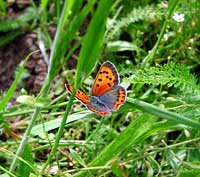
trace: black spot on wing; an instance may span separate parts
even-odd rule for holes
[[[106,84],[110,87],[113,86],[109,83]]]

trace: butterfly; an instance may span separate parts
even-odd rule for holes
[[[75,95],[76,99],[80,100],[88,109],[97,114],[102,115],[110,114],[112,110],[118,110],[120,106],[124,104],[126,96],[126,92],[125,88],[119,85],[120,79],[119,80],[119,75],[117,70],[113,63],[107,61],[103,63],[98,72],[93,85],[92,87],[91,94],[90,96],[86,95],[83,91],[79,90],[78,89]],[[65,86],[72,94],[73,90],[73,86],[69,85],[66,84]]]

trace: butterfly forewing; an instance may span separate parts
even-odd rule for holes
[[[114,87],[118,85],[119,81],[119,78],[118,73],[115,67],[111,62],[107,61],[101,67],[98,73],[94,82],[94,84],[92,88],[92,95],[95,96],[100,96],[110,90]]]
[[[85,104],[89,103],[89,98],[85,93],[80,90],[77,90],[76,95],[75,93],[75,97],[83,103]],[[73,90],[73,86],[69,85],[66,84],[65,86],[72,94]]]

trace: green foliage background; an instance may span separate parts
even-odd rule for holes
[[[5,46],[18,36],[28,32],[35,32],[39,39],[44,45],[46,50],[50,50],[48,72],[39,94],[34,96],[28,94],[15,97],[15,90],[25,69],[26,63],[31,54],[25,58],[25,62],[21,65],[9,90],[1,95],[0,110],[0,126],[1,132],[12,132],[12,121],[19,117],[20,126],[17,133],[23,139],[19,140],[9,137],[6,142],[1,142],[0,153],[0,175],[21,176],[136,176],[199,176],[200,170],[200,154],[199,145],[200,125],[199,121],[200,115],[199,54],[200,4],[197,0],[163,1],[102,0],[98,1],[94,0],[88,1],[79,0],[75,1],[49,1],[43,0],[37,3],[32,1],[27,9],[16,19],[7,18],[9,4],[0,0],[1,19],[0,24],[0,33],[5,34],[0,37],[0,46]],[[100,64],[107,60],[114,62],[120,74],[121,83],[127,90],[127,96],[126,103],[117,111],[106,117],[102,117],[90,112],[78,102],[74,100],[75,91],[70,95],[65,91],[64,84],[66,80],[75,86],[75,90],[80,88],[89,94],[94,77],[90,76],[92,71],[97,72]],[[69,70],[66,63],[69,59],[77,64],[75,74]],[[57,26],[56,36],[51,38],[48,29],[50,25]],[[11,98],[16,99],[20,104],[10,107],[5,107]],[[82,28],[84,23],[87,26],[85,32]]]

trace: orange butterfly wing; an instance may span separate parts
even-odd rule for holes
[[[114,65],[111,62],[107,61],[103,63],[103,64],[99,70],[95,79],[94,84],[92,88],[92,96],[95,96],[102,100],[104,99],[105,103],[109,108],[108,110],[104,110],[99,107],[97,107],[96,103],[90,101],[90,97],[80,90],[77,90],[75,97],[87,106],[87,108],[97,114],[102,115],[110,114],[111,112],[109,111],[113,110],[117,110],[120,106],[124,104],[126,95],[126,91],[122,86],[118,86],[119,82],[119,76],[117,70]],[[69,85],[65,85],[66,88],[71,92],[73,92],[73,86]],[[114,96],[115,90],[117,93],[117,97]],[[114,99],[115,97],[115,101],[113,103],[112,99]],[[114,90],[114,93],[110,93],[113,92]],[[105,97],[108,96],[107,98]],[[108,102],[111,101],[110,103]],[[110,107],[108,106],[111,105]]]
[[[112,89],[113,87],[118,85],[119,81],[119,76],[117,71],[115,67],[111,62],[107,61],[105,62],[104,62],[96,76],[92,90],[92,96],[100,96],[106,92]]]
[[[100,111],[95,108],[91,105],[89,101],[89,97],[83,92],[80,90],[79,89],[76,93],[75,97],[87,106],[87,108],[97,114],[102,115],[110,114],[110,112],[106,112]],[[72,94],[73,90],[73,86],[65,84],[66,89],[68,89]]]
[[[121,85],[120,88],[118,92],[118,96],[117,100],[114,105],[114,108],[113,109],[115,110],[119,109],[120,106],[124,104],[126,96],[126,91]]]
[[[80,90],[77,90],[76,94],[75,95],[76,98],[82,102],[82,103],[87,104],[89,103],[89,98],[85,93]],[[65,84],[66,89],[68,89],[72,94],[73,90],[73,86]]]

